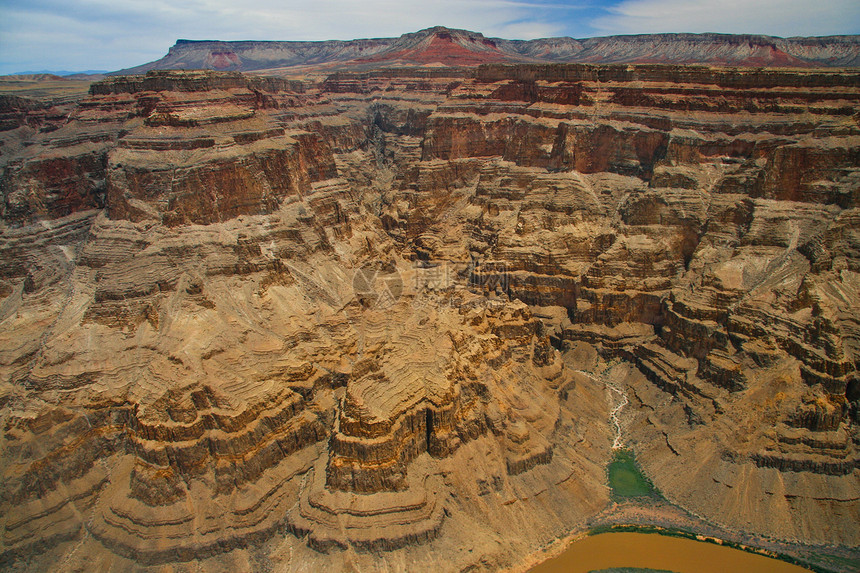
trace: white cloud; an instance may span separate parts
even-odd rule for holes
[[[814,36],[848,34],[856,33],[860,27],[860,0],[708,0],[704,1],[682,0],[625,0],[609,10],[610,15],[596,19],[591,26],[607,35],[616,34],[665,33],[672,32],[704,32],[762,34],[778,36]]]

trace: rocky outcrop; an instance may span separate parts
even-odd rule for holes
[[[857,73],[851,72],[712,69],[703,67],[490,65],[473,70],[406,69],[333,74],[319,83],[252,78],[233,72],[161,72],[103,80],[60,121],[47,103],[8,100],[16,126],[1,132],[3,223],[0,233],[0,561],[33,570],[82,567],[94,558],[106,567],[182,566],[186,562],[250,569],[283,566],[294,558],[311,567],[393,567],[406,562],[425,568],[512,567],[537,548],[585,523],[609,504],[605,472],[614,428],[601,375],[629,396],[619,427],[648,475],[670,501],[723,526],[785,540],[857,546],[860,377],[858,175]],[[483,54],[505,48],[483,43]]]
[[[286,72],[326,67],[370,69],[384,65],[441,65],[459,67],[501,62],[505,63],[526,62],[603,64],[625,63],[682,65],[687,64],[707,64],[716,66],[767,67],[847,67],[860,65],[860,43],[857,36],[779,38],[759,35],[685,34],[628,35],[578,39],[563,37],[523,41],[484,37],[479,33],[436,26],[395,38],[362,39],[347,41],[334,40],[313,42],[251,41],[202,41],[178,40],[162,59],[118,72],[122,74],[142,74],[152,70],[195,69]]]
[[[144,75],[121,76],[94,83],[90,88],[90,94],[96,96],[116,95],[125,93],[134,94],[145,92],[208,92],[214,90],[246,89],[255,92],[281,92],[286,91],[300,93],[303,89],[303,83],[299,81],[290,81],[272,77],[256,76],[249,76],[236,72],[213,73],[205,69],[197,70],[192,69],[180,74],[156,70]]]
[[[563,306],[563,314],[550,313],[555,344],[590,343],[608,358],[620,359],[636,368],[620,376],[639,397],[640,416],[631,419],[631,441],[652,455],[651,469],[658,476],[655,483],[685,506],[735,528],[747,525],[785,538],[825,540],[813,532],[835,514],[857,516],[857,497],[842,488],[856,486],[855,424],[857,364],[855,322],[857,295],[845,222],[855,208],[858,130],[851,116],[854,75],[818,71],[791,73],[698,68],[673,69],[665,66],[502,66],[480,66],[473,81],[460,85],[427,117],[420,164],[393,153],[396,186],[380,193],[388,233],[418,260],[462,262],[474,287],[516,298],[540,308]],[[720,483],[721,471],[748,476],[743,495],[752,496],[768,515],[780,514],[778,527],[740,507],[705,503],[699,497],[703,480]],[[772,503],[774,471],[791,476],[790,509]],[[693,481],[687,472],[700,456],[715,456]],[[406,142],[394,127],[386,127],[385,144],[396,148]],[[822,510],[815,510],[818,488],[833,492]],[[733,505],[734,490],[715,489],[711,494]],[[836,536],[847,544],[852,535],[843,529]],[[808,124],[797,120],[799,112],[814,117]],[[744,437],[720,428],[744,428]]]

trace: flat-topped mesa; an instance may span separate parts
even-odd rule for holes
[[[143,75],[115,76],[106,78],[91,85],[90,92],[93,96],[125,93],[132,94],[149,91],[203,92],[213,90],[222,90],[242,88],[258,91],[273,92],[287,92],[300,93],[304,91],[304,82],[279,78],[247,75],[237,72],[218,72],[202,69],[200,70],[152,70]]]
[[[171,225],[190,223],[206,224],[242,215],[272,212],[288,196],[297,197],[309,193],[313,184],[336,176],[334,159],[328,146],[312,133],[294,130],[287,134],[283,126],[262,110],[291,105],[291,98],[303,91],[302,83],[274,78],[253,77],[236,72],[194,71],[151,71],[145,76],[109,78],[92,86],[90,106],[110,105],[115,98],[129,94],[144,122],[128,131],[110,155],[107,179],[107,210],[111,218],[136,221],[158,218]],[[206,188],[208,193],[198,193],[199,188]]]
[[[211,40],[177,40],[165,57],[157,61],[116,72],[118,74],[142,74],[154,69],[176,69],[195,68],[204,69],[250,71],[292,66],[317,65],[329,62],[341,62],[369,56],[388,49],[394,39],[383,38],[348,41],[323,41],[319,42],[285,41],[240,41],[230,42]]]
[[[3,196],[2,214],[9,224],[26,225],[40,218],[55,219],[80,211],[106,208],[111,217],[133,220],[164,217],[174,223],[211,221],[273,210],[287,196],[309,192],[311,184],[336,176],[332,152],[314,134],[295,129],[288,136],[282,124],[262,110],[293,106],[302,98],[303,83],[275,78],[252,77],[237,72],[189,71],[154,71],[144,76],[109,78],[91,85],[90,94],[73,112],[65,111],[60,126],[54,126],[54,116],[62,110],[21,100],[4,100],[17,119],[14,129],[27,129],[28,122],[41,129],[35,138],[40,144],[20,153],[13,166],[4,167],[0,180]],[[212,191],[206,196],[195,191],[203,183]]]
[[[612,64],[559,63],[555,64],[483,64],[474,71],[476,80],[484,82],[495,82],[503,80],[533,81],[612,82],[634,82],[638,81],[681,84],[713,85],[724,88],[833,87],[856,87],[860,81],[860,71],[851,68],[828,70],[821,69],[809,70],[794,70],[729,67],[717,67],[696,65],[642,64]]]
[[[185,150],[155,152],[130,148],[119,149],[112,154],[107,193],[108,211],[111,218],[138,221],[155,218],[171,225],[191,223],[202,224],[225,220],[244,214],[260,214],[275,211],[284,199],[310,193],[312,184],[332,177],[336,174],[332,155],[327,146],[311,133],[280,135],[249,143],[209,147],[205,160],[189,163],[184,160]],[[209,190],[207,194],[198,193],[201,186]]]
[[[394,38],[312,41],[242,41],[180,40],[159,60],[114,73],[119,74],[143,73],[153,69],[203,68],[220,70],[261,71],[276,75],[311,72],[334,68],[363,70],[387,66],[422,65],[445,66],[470,66],[498,62],[575,63],[663,63],[675,65],[706,64],[721,66],[800,68],[857,66],[860,62],[860,41],[857,36],[840,36],[805,38],[781,38],[757,35],[701,34],[667,34],[614,36],[580,39],[561,37],[530,40],[512,40],[486,37],[480,33],[437,26]]]

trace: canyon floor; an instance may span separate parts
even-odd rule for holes
[[[622,522],[678,527],[795,556],[829,570],[852,570],[860,560],[860,74],[852,69],[775,70],[654,65],[487,64],[468,69],[415,67],[289,79],[207,71],[158,71],[103,79],[82,94],[78,86],[0,88],[0,564],[10,570],[521,570],[591,527]],[[612,500],[606,469],[618,444],[628,447],[663,499],[646,502]]]

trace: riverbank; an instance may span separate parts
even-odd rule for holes
[[[739,532],[735,532],[707,522],[664,500],[656,499],[644,499],[634,501],[614,502],[587,523],[585,527],[551,544],[528,558],[517,571],[529,571],[544,562],[559,556],[569,549],[571,543],[581,540],[587,537],[609,532],[630,532],[687,538],[700,542],[721,545],[772,558],[822,573],[852,573],[860,569],[860,548],[806,545],[787,543]]]
[[[685,538],[701,542],[724,546],[798,565],[812,571],[835,573],[846,573],[860,571],[860,548],[834,545],[820,545],[781,541],[751,532],[717,525],[674,504],[656,488],[640,465],[635,446],[636,440],[629,441],[629,422],[622,419],[629,414],[630,399],[627,392],[613,380],[610,371],[616,363],[578,357],[570,363],[576,373],[603,384],[606,390],[609,426],[615,431],[612,446],[614,456],[607,467],[607,483],[611,492],[611,501],[604,510],[570,532],[568,536],[549,544],[523,561],[517,571],[526,571],[567,551],[573,542],[605,532],[622,531]]]

